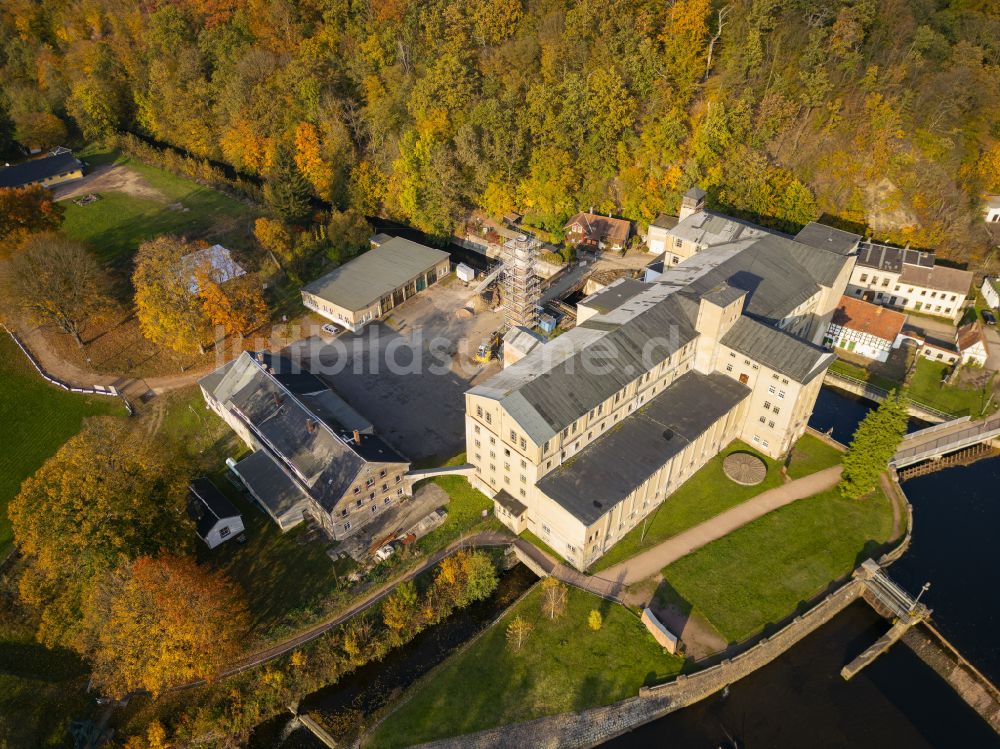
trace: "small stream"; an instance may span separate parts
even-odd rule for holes
[[[398,697],[403,690],[484,629],[497,618],[537,581],[537,577],[523,564],[519,564],[501,573],[497,588],[492,597],[456,611],[444,621],[423,631],[412,640],[387,654],[383,660],[370,663],[344,676],[337,682],[322,688],[300,699],[299,711],[319,717],[323,714],[333,715],[348,709],[359,710],[366,718]],[[291,715],[283,714],[257,726],[248,745],[251,749],[324,749],[322,744],[306,729],[301,727],[290,730]]]

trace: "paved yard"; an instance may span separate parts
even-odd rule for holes
[[[502,324],[501,314],[488,311],[469,317],[455,314],[469,302],[472,292],[453,276],[394,309],[386,319],[370,325],[358,335],[346,333],[332,341],[313,336],[292,344],[285,350],[326,381],[375,426],[376,432],[406,457],[423,463],[440,462],[464,450],[464,391],[493,375],[500,367],[494,362],[484,366],[472,361],[471,356],[488,335]]]

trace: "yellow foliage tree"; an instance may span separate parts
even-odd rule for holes
[[[226,335],[245,335],[261,325],[266,319],[268,308],[261,289],[259,281],[255,275],[246,275],[220,283],[213,272],[210,264],[205,263],[197,270],[198,294],[202,300],[204,311],[212,325],[223,329]]]

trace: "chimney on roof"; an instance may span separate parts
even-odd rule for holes
[[[263,363],[264,361],[264,355],[262,351],[258,351],[256,354],[256,359],[259,363]]]
[[[282,404],[282,399],[280,394],[275,390],[272,394],[274,405],[280,407]]]
[[[355,429],[353,432],[353,439],[355,443],[356,444],[360,444],[360,434],[359,430]]]
[[[310,418],[306,418],[306,428],[308,433],[311,434],[316,431],[317,425],[315,421]]]

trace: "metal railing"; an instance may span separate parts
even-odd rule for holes
[[[861,379],[832,370],[827,369],[826,378],[837,379],[863,387],[866,392],[871,392],[875,397],[883,399],[888,397],[889,391],[883,388]],[[947,421],[956,419],[961,414],[940,410],[904,394],[908,405],[932,415]],[[899,390],[902,391],[902,385]]]

